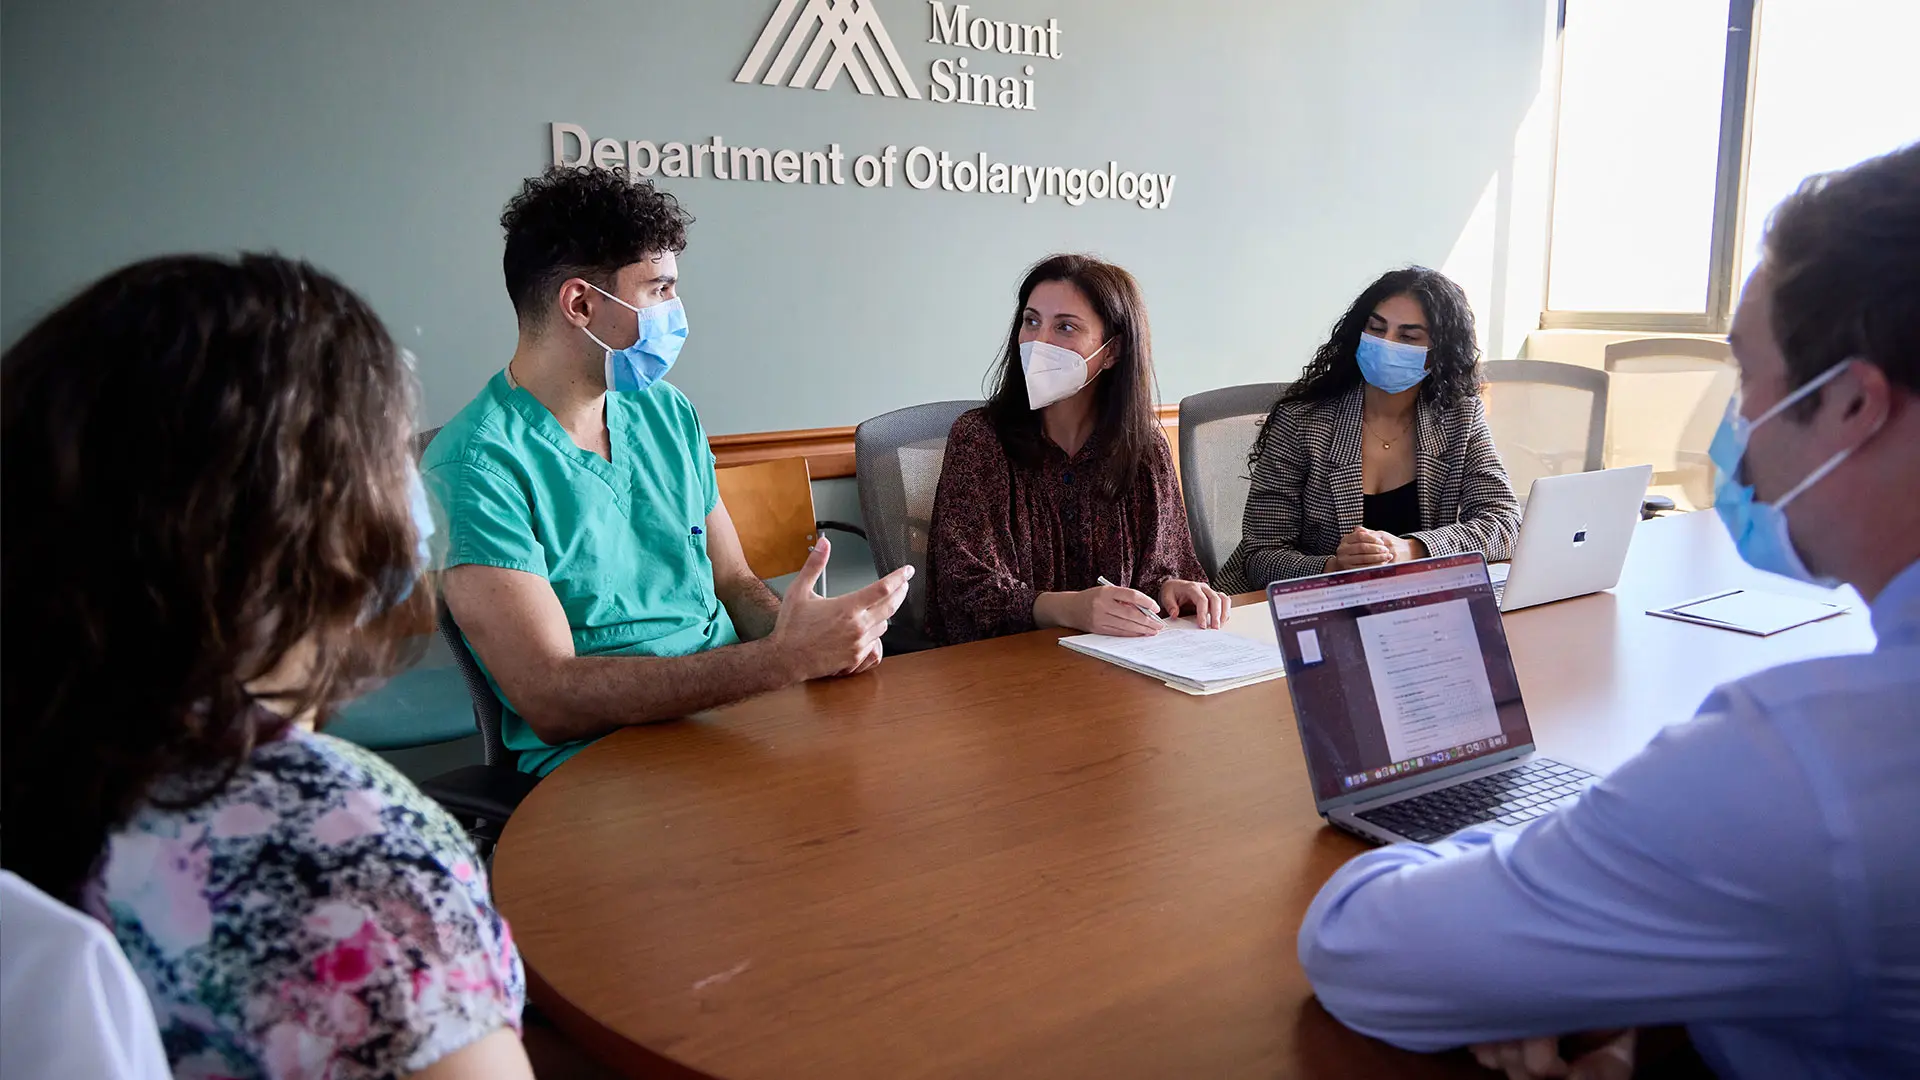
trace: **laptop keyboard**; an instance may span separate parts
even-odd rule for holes
[[[1593,774],[1542,758],[1518,767],[1358,813],[1354,816],[1420,843],[1437,840],[1476,824],[1492,822],[1515,826],[1545,815],[1576,798],[1596,778]]]
[[[1502,579],[1492,583],[1493,593],[1497,603],[1503,602],[1507,586],[1507,579]]]

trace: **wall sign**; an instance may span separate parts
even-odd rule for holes
[[[1125,169],[1114,159],[1087,167],[1000,161],[983,151],[958,156],[920,144],[901,152],[897,144],[849,159],[839,143],[808,150],[729,145],[722,136],[691,142],[594,138],[579,124],[551,122],[551,165],[625,170],[634,179],[653,176],[845,187],[849,177],[860,188],[893,188],[900,179],[915,190],[1014,197],[1029,205],[1046,196],[1076,207],[1095,201],[1127,202],[1148,210],[1169,208],[1177,175]],[[875,0],[779,0],[733,81],[832,91],[843,73],[859,94],[991,107],[1022,112],[1037,111],[1034,63],[1021,63],[1017,76],[973,69],[966,55],[933,60],[925,98],[911,77],[879,16]],[[1030,23],[998,21],[975,15],[970,5],[928,0],[929,43],[1049,63],[1063,58],[1059,20]]]
[[[860,94],[922,99],[871,0],[804,0],[780,0],[734,79],[740,83],[786,84],[793,88],[833,89],[843,71]],[[930,43],[1004,55],[1061,60],[1060,29],[1057,19],[1031,24],[975,18],[968,4],[955,4],[950,12],[942,0],[929,0],[931,24]],[[1018,76],[970,70],[967,56],[936,59],[930,67],[928,101],[1036,111],[1034,64],[1022,64]],[[780,51],[767,60],[777,44]]]

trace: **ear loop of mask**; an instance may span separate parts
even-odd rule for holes
[[[1778,402],[1749,424],[1747,428],[1748,436],[1763,423],[1774,418],[1788,408],[1819,390],[1856,362],[1853,357],[1831,367]],[[1837,468],[1884,427],[1887,418],[1883,417],[1880,423],[1861,442],[1834,455],[1810,473],[1786,493],[1770,504],[1781,510]],[[1745,483],[1745,451],[1743,450],[1739,481]]]
[[[1117,338],[1117,334],[1115,338],[1110,338],[1084,359],[1088,370],[1082,389],[1092,384],[1104,372],[1104,368],[1097,371],[1092,370],[1093,361]]]
[[[642,313],[642,309],[629,304],[605,290],[583,279],[583,283],[614,302],[632,311],[638,316]],[[593,333],[589,327],[583,325],[581,328],[588,337],[609,353],[622,352],[606,344]]]

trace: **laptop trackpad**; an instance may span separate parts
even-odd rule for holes
[[[1502,562],[1489,564],[1488,568],[1492,582],[1499,583],[1508,579],[1511,563]]]

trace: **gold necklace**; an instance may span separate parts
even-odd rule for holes
[[[1383,450],[1391,450],[1393,442],[1378,435],[1363,415],[1363,430],[1379,441]],[[1403,438],[1410,429],[1413,419],[1410,415],[1407,421],[1394,436],[1395,440]]]

